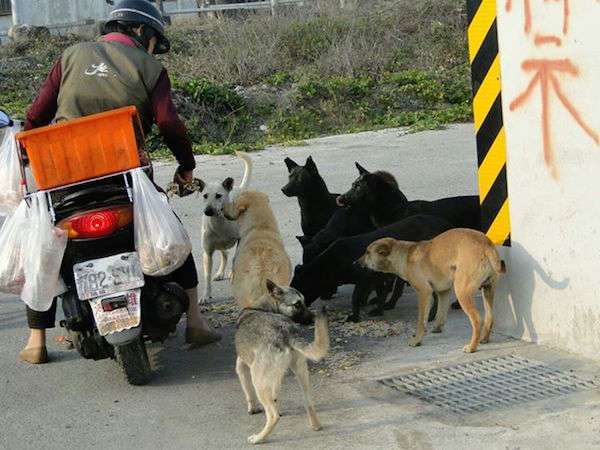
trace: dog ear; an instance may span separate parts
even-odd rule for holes
[[[370,172],[363,167],[357,162],[355,162],[356,167],[358,170],[360,175],[369,174]]]
[[[380,255],[386,257],[390,255],[391,251],[391,250],[390,246],[386,243],[379,243],[376,248],[375,251]]]
[[[298,164],[290,158],[288,157],[284,159],[284,161],[287,167],[289,173],[290,172],[295,168],[298,167]]]
[[[312,156],[309,156],[306,161],[305,166],[305,168],[314,173],[318,173],[318,171],[317,167],[312,158]]]
[[[284,293],[284,291],[272,281],[268,278],[266,281],[266,286],[268,291],[271,295],[273,297],[277,299],[279,299],[283,297]]]
[[[234,179],[230,177],[228,177],[222,182],[222,186],[228,191],[231,192],[233,188],[234,184]]]

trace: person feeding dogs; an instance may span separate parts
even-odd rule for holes
[[[185,126],[178,116],[171,97],[171,86],[167,71],[152,55],[166,53],[170,50],[169,40],[165,37],[163,19],[157,8],[146,0],[123,0],[117,3],[104,27],[104,35],[96,42],[79,43],[65,50],[60,59],[54,64],[37,97],[27,112],[25,130],[48,125],[52,120],[63,121],[131,105],[136,106],[145,132],[149,132],[153,124],[157,125],[165,143],[180,163],[173,180],[182,188],[192,183],[195,164],[191,143]],[[184,265],[169,276],[185,289],[190,301],[187,316],[186,342],[198,345],[208,344],[220,340],[220,335],[211,330],[206,320],[199,315],[197,290],[198,278],[193,258],[191,253]],[[55,326],[56,300],[48,312],[38,312],[27,308],[27,315],[30,332],[29,341],[20,355],[21,360],[36,364],[47,362],[45,329]]]

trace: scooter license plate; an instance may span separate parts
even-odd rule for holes
[[[130,252],[99,259],[92,260],[74,265],[73,271],[78,295],[81,300],[86,300],[139,288],[144,286],[144,277],[137,252]]]
[[[141,298],[141,289],[137,289],[129,291],[97,298],[90,300],[90,303],[98,331],[102,336],[136,327],[140,324],[141,312],[140,302]]]

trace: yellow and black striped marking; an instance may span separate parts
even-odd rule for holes
[[[478,172],[482,222],[482,229],[493,242],[499,244],[510,246],[510,225],[507,188],[505,131],[503,126],[499,55],[497,33],[496,10],[496,0],[467,0],[467,9],[469,22],[468,33],[469,52],[472,76],[474,121],[475,125],[478,156]]]

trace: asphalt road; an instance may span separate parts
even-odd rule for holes
[[[262,427],[263,417],[246,415],[242,392],[234,371],[233,326],[221,328],[225,336],[221,343],[192,351],[184,349],[181,323],[178,334],[163,345],[150,345],[149,349],[156,371],[153,383],[143,387],[127,386],[113,361],[89,362],[53,339],[62,333],[58,327],[50,332],[49,345],[53,363],[35,367],[17,362],[17,356],[26,339],[26,322],[21,300],[0,296],[0,448],[247,448],[246,437]],[[359,161],[368,169],[384,169],[393,173],[409,199],[431,199],[452,195],[472,194],[477,191],[475,142],[472,124],[452,126],[445,130],[406,134],[397,129],[318,139],[299,147],[275,148],[253,154],[254,172],[252,187],[270,194],[293,264],[300,261],[300,248],[293,236],[300,234],[299,209],[295,200],[284,197],[280,190],[288,178],[283,159],[288,156],[302,163],[309,154],[313,156],[332,192],[346,190],[356,175],[353,161]],[[365,340],[365,346],[357,339],[355,346],[366,351],[364,361],[352,375],[325,377],[318,374],[313,377],[317,406],[325,430],[316,433],[308,429],[298,388],[294,380],[286,381],[283,402],[283,417],[269,441],[272,448],[380,448],[415,443],[421,436],[398,432],[400,405],[382,401],[379,392],[370,381],[389,369],[386,364],[419,352],[395,341],[384,345]],[[239,183],[243,165],[232,156],[199,158],[198,175],[207,180],[220,180],[232,175]],[[174,205],[194,239],[195,254],[199,256],[200,208],[198,199],[177,200]],[[451,336],[439,337],[437,351],[460,355],[458,343],[454,346]],[[158,164],[156,169],[158,182],[165,185],[174,170],[173,164]],[[225,302],[230,298],[226,281],[214,284],[215,302]],[[414,301],[409,294],[398,312],[414,318]],[[453,313],[450,321],[461,325],[457,332],[463,341],[467,334],[463,315]],[[349,306],[349,289],[343,289],[337,303]]]

